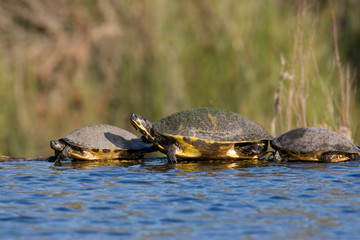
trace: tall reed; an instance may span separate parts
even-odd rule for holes
[[[274,97],[275,113],[272,123],[271,129],[273,134],[277,134],[277,128],[281,133],[297,127],[316,126],[332,129],[339,132],[352,139],[351,124],[351,120],[352,112],[355,111],[356,91],[354,87],[354,78],[349,69],[345,70],[340,59],[337,23],[333,8],[329,10],[332,23],[332,41],[331,52],[327,52],[332,55],[330,68],[328,70],[329,74],[324,79],[325,74],[321,72],[318,56],[315,51],[316,43],[319,33],[319,13],[316,14],[312,21],[312,26],[309,30],[303,26],[307,12],[306,0],[299,5],[293,43],[293,50],[291,64],[286,72],[285,58],[281,54],[281,65],[280,76],[277,90]]]

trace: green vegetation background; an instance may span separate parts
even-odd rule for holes
[[[341,1],[233,0],[184,0],[180,1],[160,0],[135,1],[131,0],[59,0],[55,1],[39,0],[1,0],[0,5],[0,155],[35,157],[52,155],[49,145],[50,139],[57,139],[77,128],[90,123],[109,123],[135,132],[129,124],[129,113],[136,112],[154,121],[177,111],[196,107],[207,106],[229,109],[255,121],[276,135],[296,127],[309,126],[319,126],[339,131],[352,138],[356,144],[360,144],[359,114],[360,110],[358,89],[360,62],[360,2],[355,0]]]

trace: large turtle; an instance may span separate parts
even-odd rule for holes
[[[199,108],[176,113],[164,118],[157,122],[153,123],[138,114],[132,114],[130,118],[132,125],[143,134],[143,141],[154,144],[159,150],[167,155],[169,162],[176,163],[177,157],[182,158],[215,159],[238,158],[241,159],[256,159],[267,154],[268,143],[272,138],[268,132],[256,123],[235,113],[224,110],[209,108]]]
[[[298,128],[285,133],[275,138],[271,141],[271,145],[275,152],[275,158],[280,159],[284,158],[290,160],[303,160],[308,161],[331,162],[339,162],[349,160],[355,160],[359,155],[360,149],[354,145],[351,141],[344,136],[336,132],[321,128],[313,127],[306,127],[304,128]]]
[[[68,135],[58,140],[52,140],[50,143],[51,148],[55,150],[55,163],[59,163],[62,159],[69,158],[85,160],[96,160],[119,159],[138,159],[143,157],[146,152],[153,151],[153,147],[150,147],[142,142],[140,139],[133,134],[127,131],[117,127],[105,124],[94,124],[76,129]]]

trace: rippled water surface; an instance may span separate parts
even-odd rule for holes
[[[153,158],[140,161],[72,162],[66,160],[62,166],[57,167],[45,160],[23,161],[10,161],[0,163],[0,239],[170,239],[357,239],[360,235],[360,161],[325,164],[260,161],[256,162],[246,161],[182,162],[175,165],[168,165],[165,158]]]

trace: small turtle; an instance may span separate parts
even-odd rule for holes
[[[58,140],[54,140],[50,141],[51,148],[55,150],[55,163],[59,163],[62,159],[69,158],[85,160],[96,160],[119,159],[138,159],[143,157],[146,152],[152,151],[152,148],[143,143],[140,139],[133,134],[127,131],[117,127],[105,124],[93,124],[75,130],[68,135]]]
[[[169,162],[176,163],[177,157],[182,158],[215,159],[238,158],[241,159],[256,159],[267,154],[268,143],[272,138],[270,134],[256,123],[237,114],[224,110],[208,108],[199,108],[176,113],[164,118],[157,122],[153,123],[138,114],[132,114],[130,118],[132,125],[143,134],[143,142],[152,143],[160,151],[167,154]]]
[[[275,159],[301,160],[309,161],[330,162],[339,162],[349,160],[355,160],[359,155],[360,149],[344,136],[336,132],[325,129],[314,127],[307,127],[303,128],[298,128],[285,133],[275,138],[271,141],[271,145],[275,152]]]

